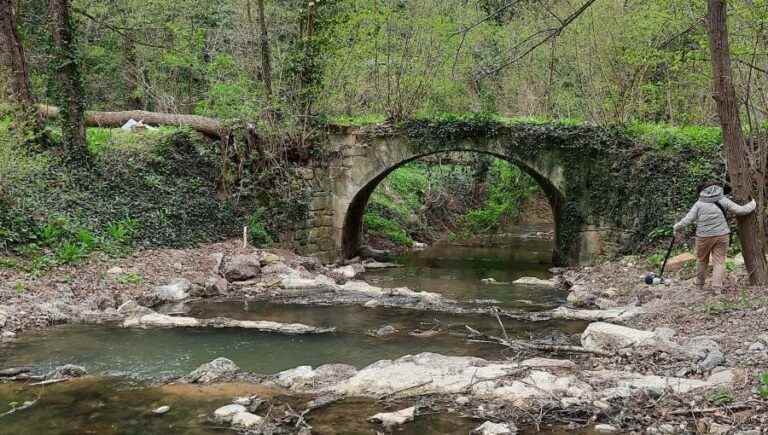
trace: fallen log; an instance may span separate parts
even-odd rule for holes
[[[120,127],[131,119],[151,125],[164,125],[187,126],[207,136],[217,138],[221,137],[223,128],[220,120],[213,118],[195,115],[154,112],[139,110],[132,110],[128,111],[102,112],[90,111],[86,112],[86,126],[93,127]],[[38,103],[37,108],[41,117],[45,119],[56,119],[61,115],[58,107]]]
[[[614,356],[616,354],[607,351],[587,349],[579,346],[538,344],[519,340],[509,340],[498,337],[486,335],[467,325],[464,325],[470,334],[470,338],[476,341],[480,341],[496,343],[508,348],[517,349],[525,349],[551,352],[570,353],[585,353],[608,357]]]

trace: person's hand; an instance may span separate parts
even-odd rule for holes
[[[679,243],[683,241],[684,239],[684,235],[683,231],[679,230],[675,230],[673,235],[675,244],[676,243]]]

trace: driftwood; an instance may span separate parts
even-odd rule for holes
[[[31,386],[42,386],[55,384],[65,382],[69,380],[69,378],[61,378],[57,379],[54,379],[46,380],[29,384]]]
[[[153,112],[138,110],[103,112],[86,111],[86,126],[95,127],[120,127],[131,119],[143,121],[145,124],[187,126],[207,136],[217,138],[221,137],[223,130],[222,122],[217,119],[194,115]],[[60,115],[60,109],[54,105],[37,104],[38,112],[43,119],[57,119]]]
[[[20,406],[16,407],[14,407],[10,410],[4,413],[0,414],[0,418],[14,413],[31,407],[36,404],[39,399],[37,399],[33,401],[26,402]]]
[[[16,376],[20,374],[27,373],[31,371],[31,367],[10,367],[12,368],[8,368],[0,370],[0,377],[9,377]]]
[[[519,340],[505,339],[498,337],[485,335],[465,324],[466,329],[470,332],[470,336],[473,340],[478,341],[491,342],[496,343],[508,348],[517,349],[523,349],[543,351],[569,353],[585,353],[608,357],[614,356],[614,353],[598,350],[587,349],[579,346],[538,344]]]
[[[735,404],[733,405],[725,406],[721,407],[699,408],[686,409],[676,410],[669,413],[669,415],[681,415],[698,414],[702,414],[720,412],[727,411],[731,412],[736,411],[740,411],[748,409],[753,409],[753,407],[749,405],[745,404]]]

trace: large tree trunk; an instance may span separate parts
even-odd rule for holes
[[[51,30],[55,53],[53,66],[57,76],[59,97],[62,108],[61,121],[62,135],[69,159],[73,161],[87,163],[89,159],[85,131],[85,113],[84,90],[80,73],[80,65],[74,35],[74,24],[70,14],[70,0],[49,0],[49,12],[51,23]]]
[[[709,0],[709,9],[707,19],[713,75],[713,93],[722,130],[730,179],[736,201],[745,202],[751,197],[756,197],[754,173],[750,165],[751,151],[747,144],[741,125],[738,105],[732,81],[727,22],[726,0]],[[761,212],[758,208],[758,212],[738,218],[738,228],[746,267],[749,274],[751,285],[768,285],[768,267],[765,256],[765,236],[763,230]]]
[[[16,17],[12,0],[0,0],[0,66],[6,81],[5,90],[6,96],[23,110],[34,114],[34,97],[31,90],[24,50],[17,29]]]
[[[266,20],[265,11],[264,0],[257,0],[258,17],[260,29],[260,43],[262,66],[262,79],[264,84],[266,100],[271,109],[272,95],[272,78],[271,57]]]
[[[150,112],[138,110],[133,110],[129,111],[107,112],[86,112],[85,125],[95,127],[120,127],[126,122],[131,119],[143,121],[146,124],[183,126],[187,126],[210,137],[217,138],[222,134],[222,127],[221,122],[217,119],[194,115],[173,114],[167,113]],[[52,106],[42,104],[37,106],[39,111],[44,118],[51,119],[55,119],[59,118],[61,114],[59,108]]]

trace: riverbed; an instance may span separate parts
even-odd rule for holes
[[[6,417],[0,433],[166,433],[169,429],[184,433],[211,433],[214,429],[205,417],[216,405],[230,400],[235,391],[199,395],[156,387],[144,387],[146,382],[164,377],[181,376],[216,357],[229,357],[243,370],[261,374],[271,374],[301,365],[317,366],[328,363],[345,363],[361,368],[373,362],[426,351],[450,355],[503,359],[507,356],[496,344],[467,341],[465,324],[490,335],[501,333],[497,320],[487,315],[452,314],[408,309],[346,305],[322,306],[246,302],[242,300],[188,303],[183,314],[200,318],[223,317],[246,320],[271,320],[337,328],[331,335],[289,336],[234,329],[125,329],[115,325],[68,325],[28,334],[0,349],[0,367],[29,366],[39,375],[61,364],[78,364],[100,377],[37,390],[20,385],[0,386],[0,403],[21,402],[40,397],[40,404]],[[551,241],[534,238],[519,238],[513,245],[493,248],[440,245],[418,252],[407,253],[396,261],[403,267],[366,272],[362,279],[382,287],[407,287],[417,290],[435,292],[467,304],[486,304],[514,310],[543,311],[564,304],[565,293],[555,289],[512,284],[519,276],[549,277]],[[317,433],[369,433],[375,427],[365,422],[366,413],[374,413],[375,404],[349,399],[319,412],[314,423]],[[568,340],[577,336],[587,326],[584,322],[562,321],[537,322],[505,321],[504,328],[511,337]],[[475,423],[455,416],[431,415],[405,427],[404,433],[467,433]],[[170,404],[175,412],[160,418],[147,411],[161,404]],[[344,421],[344,432],[329,422],[323,430],[323,420]],[[376,332],[384,326],[392,326],[395,332],[381,337]],[[486,278],[493,278],[494,284],[482,283]]]

